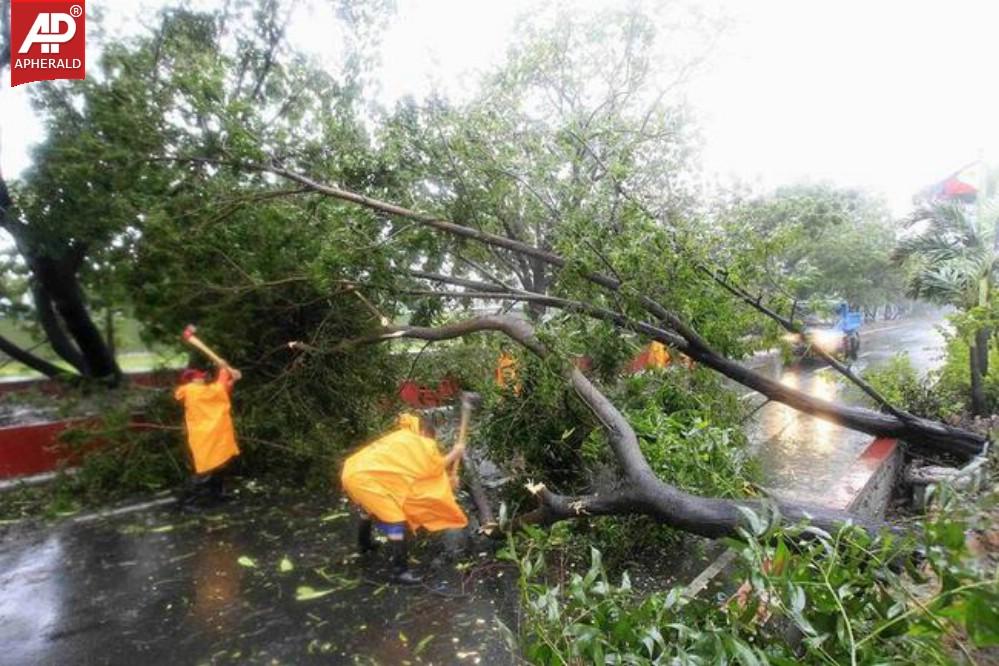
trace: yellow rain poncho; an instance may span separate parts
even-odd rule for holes
[[[404,414],[399,421],[399,428],[374,441],[347,458],[341,474],[342,486],[349,497],[378,521],[384,523],[406,523],[413,532],[419,528],[435,531],[465,527],[468,519],[455,500],[443,459],[435,440],[420,435],[419,417]]]
[[[239,455],[231,415],[230,391],[233,383],[232,376],[224,368],[219,371],[217,380],[210,383],[188,382],[177,388],[174,395],[176,399],[184,404],[189,448],[195,473],[204,474],[220,467],[234,457]]]

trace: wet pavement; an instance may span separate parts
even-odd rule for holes
[[[0,530],[0,664],[499,664],[514,663],[496,619],[515,627],[516,600],[513,570],[473,544],[449,543],[450,549],[418,547],[413,552],[426,585],[410,588],[388,585],[387,554],[377,553],[365,562],[353,554],[354,520],[340,501],[322,501],[302,493],[273,494],[242,489],[239,500],[194,516],[171,506],[83,522],[68,520],[53,526],[14,525]]]
[[[859,455],[872,441],[872,437],[796,411],[782,404],[771,402],[762,407],[748,425],[748,435],[760,461],[764,485],[782,497],[809,502],[821,502],[829,491],[847,472]],[[861,329],[861,354],[852,367],[859,373],[890,360],[895,354],[906,354],[918,372],[925,373],[941,363],[945,341],[938,328],[940,319],[920,319],[884,323],[875,328]],[[845,386],[841,376],[829,367],[811,365],[783,366],[779,355],[774,354],[756,359],[752,365],[787,385],[824,399],[866,405],[856,388]],[[753,407],[763,402],[762,395],[751,393],[743,397]]]

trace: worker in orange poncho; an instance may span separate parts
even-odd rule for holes
[[[522,385],[518,377],[518,369],[519,365],[517,359],[505,351],[501,351],[494,371],[495,385],[501,389],[506,389],[511,388],[515,395],[519,396],[522,389]]]
[[[174,398],[184,404],[189,456],[195,476],[192,493],[185,499],[192,499],[199,495],[206,495],[211,500],[218,501],[224,499],[222,469],[234,458],[239,455],[231,415],[230,395],[234,385],[242,376],[239,370],[226,364],[219,368],[217,377],[213,380],[207,370],[191,366],[183,372],[180,379],[181,385],[175,390]]]
[[[348,457],[342,469],[341,480],[345,493],[365,511],[359,526],[358,545],[362,554],[372,551],[376,545],[372,537],[372,521],[387,537],[391,546],[394,580],[406,584],[418,584],[421,579],[409,570],[406,532],[422,528],[432,531],[461,528],[467,525],[467,517],[455,501],[453,490],[457,483],[455,464],[464,454],[464,445],[459,443],[446,455],[442,455],[430,432],[421,429],[420,419],[414,415],[404,414],[399,417],[398,427]]]

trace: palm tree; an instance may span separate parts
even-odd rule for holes
[[[893,255],[896,261],[909,267],[908,287],[911,297],[945,305],[952,305],[968,316],[971,325],[968,334],[972,413],[980,416],[986,410],[983,380],[988,371],[988,350],[993,312],[999,309],[994,297],[999,259],[999,229],[999,200],[993,199],[973,207],[959,202],[932,202],[922,205],[905,223],[909,228],[920,226],[921,230],[900,242]]]

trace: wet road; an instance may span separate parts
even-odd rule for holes
[[[414,553],[427,577],[427,587],[401,588],[387,584],[386,555],[363,563],[353,553],[353,520],[338,501],[325,502],[299,494],[251,493],[244,489],[239,501],[195,517],[170,507],[82,523],[65,521],[55,526],[7,526],[0,534],[0,665],[68,664],[500,664],[513,663],[495,619],[514,623],[516,603],[511,570],[473,548],[453,549],[454,554],[417,549]]]
[[[844,428],[830,422],[802,414],[782,404],[771,402],[761,408],[748,427],[748,433],[761,464],[764,485],[783,497],[804,501],[819,502],[872,440],[871,436]],[[945,340],[937,328],[942,320],[935,319],[881,323],[877,328],[862,329],[861,353],[853,368],[859,372],[887,361],[897,354],[906,354],[918,372],[925,373],[940,364]],[[779,355],[770,355],[751,365],[788,385],[825,399],[865,404],[856,388],[844,386],[839,374],[827,367],[783,367]],[[754,406],[762,403],[762,395],[747,394],[744,399]]]

